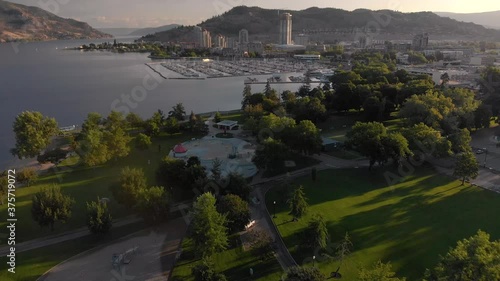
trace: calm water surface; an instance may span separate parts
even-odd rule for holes
[[[112,109],[119,110],[125,107],[145,118],[149,117],[158,109],[168,112],[173,105],[182,101],[188,113],[192,110],[196,113],[218,110],[229,110],[239,108],[245,77],[199,80],[162,80],[144,64],[152,61],[144,54],[116,54],[109,52],[87,52],[62,50],[66,47],[75,47],[91,41],[73,40],[71,41],[58,41],[17,44],[0,44],[0,168],[15,166],[15,162],[8,150],[14,146],[14,136],[12,132],[12,124],[16,115],[25,110],[34,110],[55,118],[60,126],[80,125],[88,112],[98,112],[106,116]],[[147,92],[147,96],[141,102],[132,102],[130,106],[123,102],[119,102],[123,95],[130,95],[144,84],[146,78],[147,84],[155,87]],[[298,86],[294,85],[276,85],[275,89],[281,91],[287,89],[295,90]],[[253,85],[253,91],[261,91],[264,87]],[[130,41],[130,39],[124,39],[120,41]]]

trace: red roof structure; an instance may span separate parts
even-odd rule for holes
[[[186,153],[188,150],[180,143],[174,147],[173,151],[176,153]]]

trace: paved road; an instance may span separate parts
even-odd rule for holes
[[[136,280],[159,281],[166,281],[173,267],[182,238],[185,234],[187,226],[183,218],[178,218],[162,225],[155,229],[149,229],[118,240],[104,246],[85,252],[59,264],[39,278],[38,281],[65,281],[69,280],[80,281],[103,280]],[[138,251],[127,256],[131,263],[121,265],[120,268],[113,268],[111,261],[111,257],[115,254],[123,253],[136,247]]]
[[[63,242],[71,240],[76,239],[89,235],[90,233],[87,227],[84,227],[74,230],[55,235],[39,238],[16,244],[16,253],[19,253],[39,248],[44,247]],[[121,219],[113,221],[113,227],[118,227],[142,221],[142,219],[135,216],[132,216]],[[0,256],[4,256],[8,254],[10,246],[5,246],[0,248]]]

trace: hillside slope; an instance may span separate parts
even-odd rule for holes
[[[107,38],[111,36],[94,29],[86,23],[77,21],[72,19],[64,19],[37,7],[31,7],[0,0],[0,42],[17,41],[38,41],[64,39],[80,39]]]
[[[198,24],[213,34],[222,34],[226,36],[235,37],[240,29],[247,29],[252,39],[271,43],[277,41],[279,30],[279,13],[290,12],[293,17],[293,34],[304,33],[309,34],[313,40],[331,41],[346,40],[353,40],[358,34],[371,33],[377,39],[410,39],[417,33],[428,32],[432,39],[458,39],[462,40],[495,39],[500,39],[500,31],[489,29],[473,23],[466,23],[439,16],[431,12],[403,13],[387,10],[373,11],[365,9],[360,9],[352,11],[330,8],[311,8],[300,11],[282,11],[265,9],[254,7],[239,6],[219,16],[215,17]],[[158,33],[154,36],[150,36],[148,40],[169,41],[176,41],[184,36],[177,30]]]

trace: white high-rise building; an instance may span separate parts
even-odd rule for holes
[[[207,30],[203,30],[202,35],[202,42],[201,46],[204,48],[211,48],[212,46],[212,40],[210,32]]]
[[[249,34],[247,30],[245,29],[243,29],[239,31],[239,43],[242,44],[248,44],[249,42]]]
[[[280,38],[279,43],[282,45],[291,45],[292,43],[292,15],[289,13],[285,13],[280,16]]]
[[[222,48],[226,48],[227,46],[227,38],[224,36],[220,34],[216,36],[215,37],[215,47]]]

